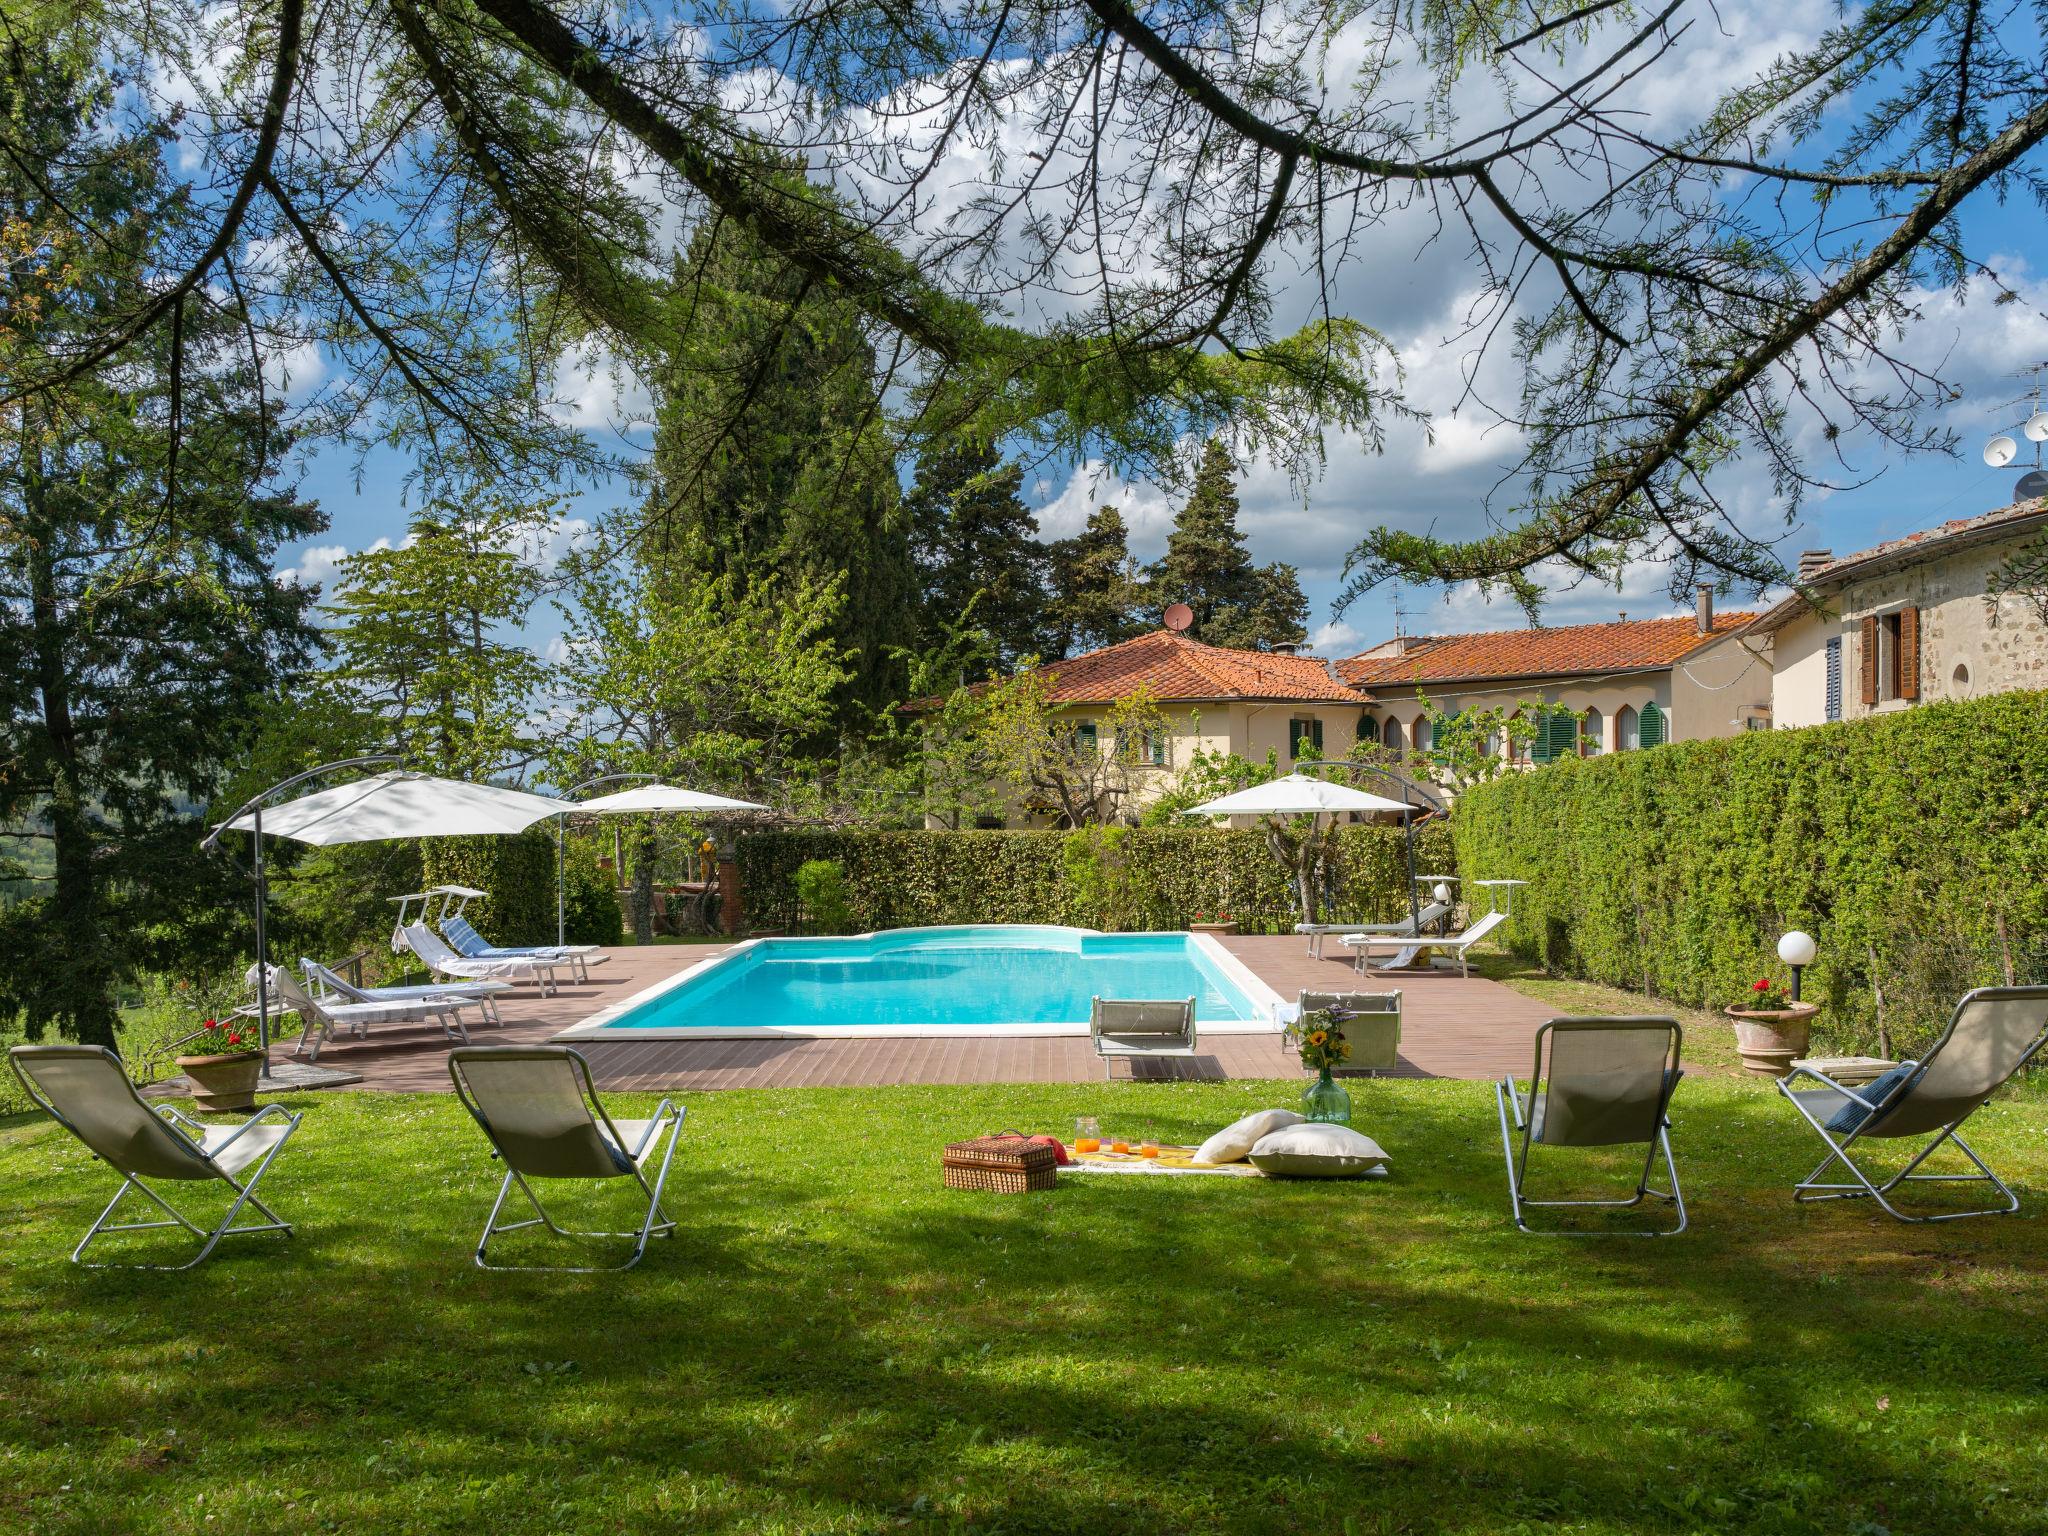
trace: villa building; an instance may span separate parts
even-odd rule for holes
[[[1754,619],[1742,639],[1767,646],[1773,662],[1772,721],[1791,728],[1911,707],[1921,702],[2048,686],[2048,595],[2039,588],[1991,597],[1994,576],[2048,536],[2048,502],[2033,500],[1915,533],[1839,559],[1824,549],[1801,556],[1799,576],[1820,605],[1796,593]]]
[[[1714,614],[1711,591],[1702,587],[1692,616],[1438,636],[1399,636],[1336,664],[1338,673],[1369,700],[1359,730],[1393,751],[1426,750],[1430,744],[1429,705],[1443,713],[1499,707],[1511,713],[1524,702],[1559,704],[1582,715],[1577,753],[1595,755],[1676,741],[1726,736],[1768,724],[1772,699],[1768,649],[1744,638],[1752,613]],[[1529,755],[1539,763],[1574,750],[1569,741],[1537,740]]]

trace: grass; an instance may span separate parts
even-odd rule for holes
[[[266,1191],[299,1234],[232,1240],[213,1263],[185,1275],[82,1271],[63,1259],[112,1187],[106,1171],[49,1124],[15,1121],[0,1144],[0,1528],[38,1531],[1399,1532],[2033,1532],[2048,1524],[2048,1358],[2040,1351],[2048,1116],[2038,1096],[1994,1102],[1974,1138],[2028,1202],[2022,1217],[1910,1229],[1850,1207],[1794,1209],[1785,1186],[1815,1160],[1809,1137],[1763,1083],[1698,1077],[1680,1090],[1675,1133],[1695,1226],[1678,1240],[1537,1240],[1508,1227],[1491,1091],[1484,1083],[1354,1082],[1356,1121],[1390,1150],[1394,1177],[1364,1184],[1069,1177],[1049,1194],[1005,1198],[942,1189],[938,1144],[1005,1125],[1058,1130],[1093,1112],[1111,1129],[1189,1140],[1245,1110],[1293,1099],[1301,1083],[784,1090],[693,1095],[671,1199],[684,1228],[625,1276],[487,1275],[468,1262],[495,1181],[481,1139],[448,1096],[317,1095]]]
[[[1727,1074],[1743,1072],[1730,1019],[1717,1012],[1689,1007],[1592,982],[1546,974],[1541,968],[1496,948],[1480,947],[1470,959],[1473,971],[1546,1004],[1559,1015],[1623,1016],[1633,1014],[1666,1015],[1677,1019],[1683,1031],[1682,1060],[1688,1074]],[[1816,1055],[1825,1048],[1816,1045]]]

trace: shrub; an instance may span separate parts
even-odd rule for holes
[[[1900,1053],[1924,1045],[1968,986],[2048,978],[2048,694],[2017,693],[1934,705],[1848,722],[1563,762],[1476,788],[1460,798],[1454,822],[1460,867],[1477,874],[1528,879],[1505,933],[1515,951],[1559,971],[1709,1007],[1731,1003],[1765,970],[1776,974],[1775,941],[1788,927],[1811,930],[1821,943],[1804,995],[1825,1005],[1816,1027],[1831,1046]]]
[[[1198,912],[1229,911],[1247,932],[1288,932],[1296,920],[1288,874],[1274,858],[1261,831],[1205,827],[1139,828],[1082,831],[777,830],[741,836],[737,852],[747,924],[753,928],[797,928],[800,918],[796,874],[808,860],[831,860],[841,866],[850,930],[968,923],[1067,923],[1085,927],[1160,929],[1183,927]],[[1406,913],[1408,869],[1399,827],[1356,826],[1339,833],[1341,882],[1332,909],[1333,921],[1388,921]],[[1440,822],[1417,830],[1417,859],[1423,873],[1444,870],[1453,858],[1449,833]]]
[[[623,915],[615,875],[599,867],[596,843],[588,839],[572,839],[568,848],[565,879],[566,942],[573,944],[619,945],[623,938]]]
[[[487,895],[470,903],[465,914],[494,945],[516,946],[552,943],[556,935],[555,843],[547,830],[532,829],[515,836],[488,836],[421,840],[422,888],[449,883],[483,890]]]
[[[794,886],[809,932],[824,934],[841,934],[848,931],[851,919],[844,883],[844,868],[838,861],[830,859],[811,859],[799,866],[794,877]]]

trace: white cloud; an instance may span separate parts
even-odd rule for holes
[[[559,358],[555,367],[550,413],[561,423],[587,433],[611,433],[622,437],[646,434],[653,430],[654,405],[650,391],[625,363],[592,344],[584,344]]]
[[[343,544],[312,545],[302,550],[295,565],[279,572],[281,582],[299,586],[327,586],[338,570],[339,564],[350,552]]]

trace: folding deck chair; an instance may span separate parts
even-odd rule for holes
[[[663,1098],[651,1119],[615,1121],[597,1098],[586,1059],[574,1049],[555,1046],[464,1048],[450,1052],[449,1070],[459,1097],[508,1168],[474,1254],[479,1268],[589,1274],[630,1268],[640,1260],[651,1235],[669,1235],[676,1225],[659,1204],[686,1111]],[[605,1180],[631,1176],[649,1199],[638,1233],[569,1230],[556,1224],[528,1182],[535,1179]],[[558,1237],[635,1238],[630,1258],[616,1266],[512,1266],[489,1263],[486,1252],[493,1236],[541,1224]],[[500,1224],[499,1215],[515,1184],[534,1209],[535,1217]],[[661,1153],[658,1172],[650,1186],[645,1171],[657,1152]]]
[[[105,1047],[82,1045],[23,1045],[10,1048],[10,1064],[32,1100],[123,1178],[120,1187],[70,1257],[85,1267],[183,1270],[203,1262],[223,1236],[293,1229],[254,1193],[258,1183],[301,1119],[272,1103],[234,1127],[201,1125],[166,1104],[154,1112],[141,1098],[118,1057]],[[199,1251],[183,1264],[122,1264],[86,1261],[82,1254],[102,1234],[179,1227],[200,1239]],[[235,1190],[235,1198],[216,1226],[202,1229],[141,1181],[147,1179],[197,1182],[220,1180]],[[109,1220],[132,1190],[152,1201],[170,1219],[109,1224]],[[253,1205],[268,1221],[239,1226],[233,1224],[245,1204]]]
[[[1828,1146],[1829,1154],[1793,1191],[1798,1202],[1871,1197],[1887,1214],[1903,1222],[1931,1222],[2017,1212],[2020,1200],[1961,1137],[1959,1127],[1996,1091],[2048,1045],[2048,986],[1980,988],[1960,1000],[1943,1033],[1925,1055],[1856,1088],[1841,1084],[1806,1066],[1797,1067],[1776,1086]],[[1990,1183],[2005,1203],[1979,1210],[1911,1214],[1898,1208],[1886,1197],[1907,1183]],[[1877,1185],[1849,1154],[1859,1142],[1920,1136],[1933,1138],[1886,1182]],[[1944,1143],[1952,1143],[1979,1172],[1928,1175],[1915,1171]],[[1839,1161],[1854,1182],[1825,1184],[1820,1178]],[[1794,1087],[1799,1079],[1810,1079],[1817,1087]]]
[[[1110,999],[1095,997],[1091,1001],[1091,1041],[1096,1054],[1105,1064],[1106,1077],[1114,1078],[1114,1063],[1120,1058],[1130,1063],[1133,1076],[1139,1059],[1190,1058],[1196,1056],[1197,1036],[1194,998],[1158,1000]]]
[[[1639,1206],[1647,1195],[1670,1201],[1676,1208],[1677,1226],[1616,1234],[1654,1237],[1684,1232],[1688,1220],[1668,1137],[1670,1100],[1680,1075],[1681,1028],[1672,1017],[1556,1018],[1538,1028],[1530,1088],[1526,1100],[1511,1074],[1496,1085],[1513,1220],[1520,1230],[1537,1235],[1607,1236],[1606,1229],[1575,1230],[1531,1227],[1523,1214],[1530,1208],[1620,1208]],[[1569,1200],[1529,1198],[1524,1187],[1532,1143],[1561,1148],[1645,1144],[1645,1161],[1633,1195],[1624,1199]],[[1669,1179],[1669,1191],[1652,1188],[1648,1180],[1661,1147]]]
[[[467,959],[549,959],[568,965],[573,978],[580,983],[588,980],[588,967],[594,963],[604,963],[607,957],[600,953],[601,946],[593,944],[510,947],[492,946],[466,919],[457,913],[443,917],[440,923],[441,934],[458,954]]]
[[[513,983],[500,980],[464,981],[425,984],[362,986],[349,981],[332,969],[303,956],[300,962],[307,989],[317,1001],[330,1006],[354,1003],[408,1003],[429,1000],[475,1003],[487,1023],[502,1024],[496,1005],[496,994],[512,990]]]

